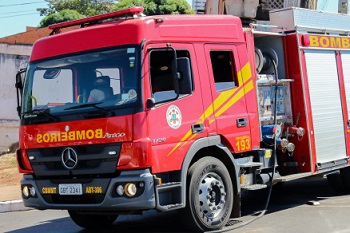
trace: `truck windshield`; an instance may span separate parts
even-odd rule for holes
[[[137,46],[130,46],[126,47],[76,54],[38,62],[29,63],[23,92],[22,115],[23,119],[45,118],[57,120],[60,116],[76,116],[77,113],[105,113],[111,115],[118,115],[118,109],[134,108],[137,105],[140,93],[140,74],[138,56],[139,50]],[[123,114],[127,113],[123,110]]]

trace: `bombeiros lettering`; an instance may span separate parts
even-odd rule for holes
[[[105,134],[101,128],[98,129],[78,130],[71,131],[55,132],[44,133],[42,134],[37,134],[36,138],[36,142],[39,143],[44,143],[63,142],[74,141],[89,140],[93,139],[112,138],[122,138],[126,136],[126,133],[122,132],[111,133],[107,132]]]
[[[100,127],[99,129],[78,130],[70,131],[56,132],[52,132],[40,134],[37,134],[36,138],[36,142],[39,143],[44,143],[61,142],[76,141],[83,140],[100,139],[104,137],[103,131]]]
[[[346,49],[350,48],[350,38],[346,37],[325,36],[312,35],[309,36],[310,43],[310,47],[332,48],[342,48]]]

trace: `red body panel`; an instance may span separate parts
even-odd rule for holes
[[[305,90],[305,84],[303,81],[302,70],[300,66],[302,64],[300,61],[302,54],[299,53],[297,38],[297,35],[293,35],[287,36],[285,41],[286,45],[285,47],[287,51],[288,56],[287,56],[288,77],[294,80],[291,86],[291,92],[293,115],[294,117],[293,122],[296,122],[298,115],[299,119],[298,126],[302,127],[306,130],[307,134],[303,136],[303,140],[299,140],[296,137],[288,139],[296,145],[296,148],[294,152],[294,156],[296,160],[299,164],[300,171],[305,172],[309,172],[311,171],[310,148],[310,142],[312,135],[309,135],[310,130],[309,125],[307,120],[311,116],[307,114],[308,112],[307,105],[309,100],[308,100],[303,97],[308,95],[307,90]],[[312,160],[315,161],[315,158]],[[315,164],[314,162],[311,164]]]
[[[100,25],[95,28],[83,28],[67,32],[63,34],[59,34],[47,37],[37,41],[33,47],[33,53],[31,54],[30,61],[34,61],[58,56],[62,55],[97,49],[99,49],[127,44],[138,44],[143,40],[141,27],[136,26],[135,21],[128,22],[127,20],[121,23],[113,23]],[[131,31],[134,33],[126,33]]]

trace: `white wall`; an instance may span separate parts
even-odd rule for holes
[[[0,42],[0,153],[7,150],[11,144],[18,142],[18,132],[19,120],[16,108],[17,107],[16,90],[14,86],[15,82],[15,78],[17,71],[21,68],[25,68],[27,64],[32,47],[28,45],[15,45],[1,44]]]

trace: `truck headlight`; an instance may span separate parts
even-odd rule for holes
[[[135,184],[133,183],[127,183],[125,186],[125,190],[124,188],[125,194],[126,196],[131,197],[135,196],[137,192],[137,188]]]
[[[28,186],[24,186],[22,189],[22,193],[25,198],[28,198],[30,194],[29,187]]]

